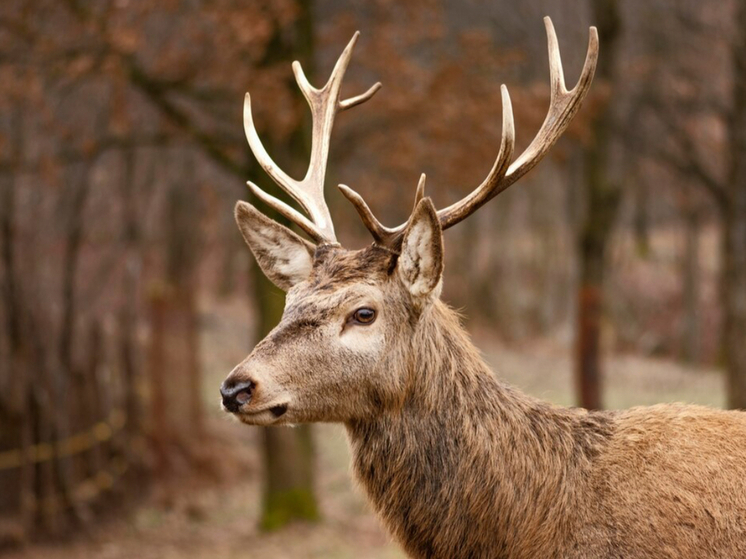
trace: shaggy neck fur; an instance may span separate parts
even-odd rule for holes
[[[374,418],[347,424],[356,474],[385,523],[413,558],[480,557],[552,557],[548,550],[567,549],[573,542],[560,540],[571,538],[573,518],[566,512],[580,510],[584,473],[606,442],[612,431],[611,415],[550,406],[529,397],[496,380],[470,342],[455,313],[438,300],[420,317],[407,359],[409,388],[402,406]]]

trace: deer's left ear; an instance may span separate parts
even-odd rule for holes
[[[307,279],[312,272],[313,256],[316,247],[296,234],[288,228],[272,220],[260,212],[250,204],[239,201],[235,208],[235,217],[239,228],[246,242],[252,251],[263,273],[278,287],[284,291],[288,291],[292,286]]]
[[[442,231],[436,210],[429,196],[421,200],[417,206],[408,225],[403,237],[401,254],[398,260],[397,268],[399,276],[412,295],[419,298],[431,294],[439,285],[443,269],[443,250]]]

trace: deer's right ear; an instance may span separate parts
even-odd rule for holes
[[[419,298],[430,295],[440,283],[443,269],[443,249],[442,232],[437,212],[430,198],[423,198],[416,207],[403,237],[401,253],[397,265],[399,276],[412,295]]]
[[[239,201],[235,208],[235,218],[239,228],[246,242],[250,248],[264,274],[278,287],[284,291],[288,291],[292,286],[307,279],[312,271],[313,255],[316,247],[286,227],[272,220],[260,212],[249,203]]]

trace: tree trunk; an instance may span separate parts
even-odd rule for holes
[[[650,254],[650,226],[647,208],[649,204],[649,191],[647,185],[641,180],[637,178],[635,173],[628,182],[633,188],[635,196],[634,205],[633,227],[636,251],[638,256],[642,258],[648,258]]]
[[[136,154],[133,148],[128,148],[122,153],[124,169],[121,186],[121,197],[123,209],[123,250],[122,254],[125,264],[124,289],[124,303],[121,308],[119,319],[119,348],[122,372],[127,432],[131,438],[142,433],[142,413],[138,387],[138,371],[137,360],[138,348],[136,332],[141,305],[138,290],[141,280],[142,263],[140,242],[141,236],[138,221],[135,186],[135,176]]]
[[[700,329],[699,312],[699,273],[700,269],[699,252],[700,213],[692,201],[687,201],[685,213],[685,242],[682,266],[683,286],[683,297],[684,317],[681,335],[682,354],[684,361],[688,364],[693,365],[699,362]]]
[[[732,114],[728,120],[731,166],[727,187],[729,203],[724,210],[722,298],[724,317],[724,353],[728,382],[728,405],[732,408],[746,409],[746,0],[740,0],[737,4],[735,35],[732,47],[733,77],[733,97]]]
[[[16,203],[17,189],[16,180],[12,173],[0,177],[0,318],[4,323],[8,370],[4,370],[0,376],[0,452],[25,448],[29,444],[27,392],[32,380],[28,378],[32,370],[27,359],[29,351],[23,329],[22,303],[21,292],[22,286],[16,267],[15,239],[16,235]],[[23,539],[26,532],[31,528],[32,512],[28,506],[33,496],[32,482],[29,477],[32,471],[26,464],[16,468],[10,463],[0,465],[0,547],[7,543]],[[16,109],[12,115],[15,135],[20,131],[20,110]],[[19,148],[20,138],[14,138],[12,156],[20,158]]]
[[[189,451],[190,443],[197,441],[201,431],[203,419],[196,294],[199,241],[197,234],[200,226],[199,199],[195,192],[184,189],[182,180],[176,177],[168,188],[165,237],[167,248],[164,277],[161,282],[153,285],[150,290],[151,324],[150,374],[152,395],[153,438],[158,458],[158,473],[164,475],[176,463],[168,457],[173,448]],[[188,174],[192,161],[192,154],[183,150],[178,150],[173,154],[181,169]],[[179,378],[175,379],[168,371],[179,371]]]
[[[199,199],[197,193],[183,188],[183,181],[177,179],[170,187],[169,195],[167,244],[166,281],[170,298],[167,329],[169,367],[179,370],[184,374],[179,383],[170,382],[169,389],[170,404],[173,414],[169,419],[172,423],[173,432],[189,433],[191,438],[198,437],[203,427],[202,397],[197,308],[197,264],[199,260],[199,236],[200,222]],[[193,164],[193,154],[179,150],[175,156],[187,175]]]
[[[314,521],[320,518],[314,488],[314,456],[311,425],[304,425],[294,429],[282,428],[263,428],[263,451],[264,473],[263,504],[260,525],[265,530],[277,529],[294,520]],[[264,337],[280,320],[284,307],[284,294],[267,280],[254,262],[254,298],[259,317],[258,340]],[[296,33],[291,46],[278,45],[276,52],[286,51],[302,63],[307,75],[313,81],[313,14],[310,0],[299,2],[300,11],[295,24]],[[270,145],[272,152],[286,151],[286,159],[298,161],[306,164],[309,152],[308,141],[310,123],[308,116],[295,131],[285,145]],[[262,174],[259,184],[269,193],[277,193],[277,187]],[[267,215],[281,223],[290,224],[274,211],[266,211]],[[298,102],[304,102],[297,95]]]
[[[746,410],[746,230],[746,206],[737,213],[735,207],[728,211],[724,224],[722,296],[722,303],[724,311],[723,340],[723,349],[727,378],[727,403],[730,408]],[[746,198],[746,187],[741,196]]]
[[[165,284],[160,284],[156,286],[151,286],[148,298],[149,311],[148,316],[151,332],[148,348],[148,376],[150,388],[150,395],[152,442],[155,459],[154,472],[156,478],[164,478],[170,469],[168,442],[171,436],[167,407],[170,399],[167,397],[168,363],[166,346],[167,310],[167,296]]]
[[[580,230],[578,242],[579,248],[578,324],[576,352],[576,376],[579,405],[590,409],[602,408],[601,389],[601,364],[600,349],[605,252],[616,215],[620,194],[620,186],[610,178],[609,163],[613,130],[613,108],[610,97],[598,113],[591,126],[591,137],[585,152],[584,184],[585,188],[586,214]],[[611,89],[616,56],[617,40],[622,26],[616,0],[599,0],[594,3],[594,18],[599,30],[600,42],[603,46],[596,79],[598,90]]]

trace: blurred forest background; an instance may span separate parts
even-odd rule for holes
[[[343,97],[358,94],[379,80],[384,88],[366,105],[339,117],[333,138],[326,194],[342,241],[350,249],[371,242],[353,210],[332,185],[343,182],[358,190],[389,225],[405,220],[420,172],[428,174],[428,190],[439,208],[453,202],[482,182],[498,153],[501,123],[499,85],[508,84],[514,107],[519,151],[527,145],[543,121],[550,97],[543,15],[551,15],[557,30],[568,84],[574,84],[585,56],[590,24],[600,28],[600,59],[591,91],[567,134],[528,177],[446,235],[445,300],[458,307],[498,375],[534,394],[564,404],[599,408],[678,400],[746,409],[746,0],[527,0],[522,2],[462,0],[251,0],[4,0],[0,5],[0,550],[16,557],[253,557],[270,551],[277,557],[401,557],[348,480],[344,435],[335,427],[263,430],[237,427],[219,412],[218,386],[227,373],[278,320],[283,297],[258,273],[232,219],[235,200],[247,198],[246,179],[272,189],[247,148],[241,117],[244,91],[252,91],[255,119],[269,152],[290,175],[302,176],[308,161],[310,115],[291,74],[290,61],[300,60],[313,84],[320,86],[355,29],[363,32],[348,72]]]

